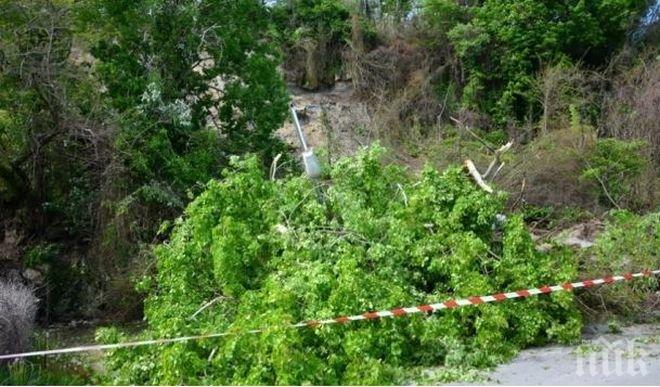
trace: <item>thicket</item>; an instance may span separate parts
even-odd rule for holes
[[[103,179],[104,167],[109,159],[109,144],[110,132],[102,120],[106,111],[97,92],[100,86],[74,49],[74,17],[63,2],[22,1],[0,1],[0,232],[5,242],[0,252],[0,270],[4,271],[7,261],[11,265],[18,261],[28,267],[39,266],[49,285],[38,289],[38,296],[50,301],[41,304],[47,315],[67,302],[60,297],[50,297],[53,288],[58,295],[77,288],[84,276],[81,262],[74,250],[87,248],[94,237],[99,204],[99,187]],[[30,252],[38,250],[63,253],[55,255]]]
[[[277,1],[273,6],[272,12],[273,28],[273,37],[283,49],[285,53],[284,67],[289,73],[289,78],[305,88],[313,90],[334,85],[336,77],[342,75],[342,54],[346,46],[351,33],[350,15],[349,8],[343,2],[328,0],[317,1],[311,0]]]
[[[286,117],[288,96],[277,67],[282,57],[268,38],[269,22],[268,11],[258,1],[153,1],[22,2],[0,1],[0,216],[0,235],[14,235],[11,255],[2,258],[14,266],[16,260],[41,272],[46,278],[45,307],[63,317],[63,312],[102,309],[131,318],[139,314],[140,299],[131,294],[133,273],[148,269],[148,244],[156,240],[159,224],[180,214],[187,202],[226,166],[230,154],[258,153],[266,162],[284,148],[272,135]],[[32,251],[53,250],[48,259],[30,264]],[[78,289],[64,298],[58,289]]]
[[[330,86],[340,77],[361,77],[354,69],[365,61],[374,65],[366,73],[382,71],[405,78],[407,59],[413,62],[413,72],[428,66],[427,75],[436,87],[439,100],[455,104],[456,110],[465,110],[488,116],[491,125],[501,128],[538,120],[542,112],[535,86],[536,75],[545,68],[558,64],[577,64],[593,70],[604,69],[612,56],[627,42],[645,43],[640,35],[652,35],[646,22],[652,21],[652,16],[642,17],[649,4],[647,0],[597,0],[550,3],[536,0],[463,2],[453,0],[395,1],[329,1],[274,1],[273,12],[277,40],[286,52],[285,68],[290,70],[289,78],[309,89]],[[378,59],[368,57],[373,53],[402,44],[409,47]],[[397,87],[387,84],[365,85],[363,81],[361,87]],[[412,49],[424,58],[407,58]],[[392,60],[395,64],[393,69],[388,65]]]
[[[185,205],[227,163],[228,155],[255,152],[268,161],[283,147],[272,135],[285,118],[288,96],[276,67],[280,61],[279,54],[267,39],[268,20],[266,10],[256,1],[209,1],[198,2],[133,2],[99,1],[91,3],[82,16],[99,35],[90,52],[100,61],[96,69],[106,89],[106,98],[117,113],[117,129],[113,144],[115,156],[109,167],[110,180],[106,195],[108,223],[102,232],[99,251],[113,260],[112,265],[119,265],[119,277],[145,269],[145,258],[139,259],[141,244],[152,242],[162,221],[178,216]]]
[[[571,205],[599,213],[610,208],[626,208],[641,211],[656,207],[658,108],[657,80],[658,74],[657,39],[653,39],[658,17],[645,1],[572,1],[552,4],[540,1],[506,1],[460,2],[449,0],[427,0],[397,20],[375,12],[370,18],[359,12],[360,24],[353,23],[344,65],[355,89],[355,95],[366,107],[367,117],[356,117],[356,121],[367,122],[365,132],[400,150],[402,157],[436,160],[439,167],[458,162],[467,157],[488,160],[489,148],[512,139],[516,157],[510,158],[498,181],[510,192],[522,191],[522,201],[537,205]],[[370,45],[355,44],[365,25],[377,35]],[[576,130],[585,134],[575,137]]]
[[[274,41],[278,43],[285,53],[283,67],[289,80],[306,89],[316,90],[333,86],[338,79],[348,80],[352,76],[350,67],[359,55],[372,50],[387,40],[387,33],[382,29],[378,29],[382,22],[396,25],[409,16],[414,7],[414,0],[351,0],[343,1],[323,0],[319,1],[305,0],[276,0],[271,3]]]
[[[545,64],[566,61],[581,61],[586,65],[602,67],[626,39],[626,33],[637,22],[648,1],[642,0],[545,2],[533,0],[515,1],[492,0],[467,9],[468,22],[456,24],[447,34],[460,60],[464,73],[462,102],[464,107],[489,113],[497,125],[504,126],[511,120],[533,120],[539,116],[538,105],[530,91],[534,82],[534,74]]]
[[[145,279],[141,286],[149,292],[145,313],[149,325],[143,337],[164,337],[229,330],[237,333],[228,337],[165,347],[114,351],[109,357],[108,366],[112,383],[310,384],[379,384],[400,381],[407,367],[444,364],[450,367],[488,366],[511,356],[521,347],[548,342],[566,342],[578,338],[581,322],[571,294],[566,293],[444,312],[432,315],[296,330],[286,329],[283,325],[300,321],[523,288],[533,284],[556,283],[576,278],[575,260],[560,249],[547,254],[537,251],[520,218],[514,215],[501,224],[496,220],[504,205],[504,195],[490,195],[477,187],[462,169],[454,167],[443,173],[427,167],[418,178],[412,178],[400,167],[383,163],[383,149],[376,146],[336,163],[328,179],[318,183],[296,175],[275,181],[267,179],[257,158],[236,159],[221,180],[213,180],[176,223],[170,241],[157,247],[157,275]],[[114,341],[123,337],[115,330],[101,332],[103,340]],[[244,333],[256,328],[266,328],[261,334]]]

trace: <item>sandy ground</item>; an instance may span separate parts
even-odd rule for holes
[[[523,385],[660,385],[660,324],[649,324],[623,327],[620,333],[605,333],[603,327],[594,327],[591,332],[586,334],[582,345],[576,346],[553,346],[523,350],[513,361],[498,367],[493,371],[485,374],[481,384]]]

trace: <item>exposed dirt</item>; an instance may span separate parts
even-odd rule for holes
[[[365,106],[353,98],[353,89],[351,84],[347,82],[339,82],[332,89],[312,92],[290,85],[289,88],[292,95],[292,101],[295,107],[309,146],[313,148],[325,148],[334,160],[340,157],[353,154],[360,147],[369,142],[366,135],[360,129],[368,126],[368,115]],[[289,119],[277,133],[283,140],[295,148],[300,150],[301,146],[292,123]]]
[[[319,91],[308,91],[289,84],[290,93],[309,146],[318,150],[322,150],[326,156],[321,162],[333,162],[342,157],[355,154],[358,149],[365,147],[378,140],[374,120],[365,102],[355,95],[352,82],[337,82],[333,88]],[[392,160],[414,171],[420,170],[424,164],[425,158],[410,155],[406,151],[389,144]],[[277,135],[300,152],[301,146],[290,119],[277,131]]]

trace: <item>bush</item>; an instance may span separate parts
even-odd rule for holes
[[[633,187],[636,180],[651,162],[644,156],[645,143],[641,141],[624,141],[611,138],[606,139],[599,139],[596,143],[593,152],[586,157],[586,166],[580,178],[598,183],[601,202],[618,207],[624,201],[634,207],[639,207],[644,199],[638,196],[631,197]]]
[[[183,218],[178,220],[170,241],[157,247],[158,271],[155,278],[146,278],[141,287],[150,291],[145,310],[149,325],[144,337],[165,337],[230,330],[240,333],[219,339],[111,352],[107,360],[112,383],[207,384],[379,384],[397,382],[406,367],[438,365],[457,366],[487,366],[507,358],[521,347],[552,341],[565,342],[579,337],[580,319],[569,292],[448,311],[429,316],[414,316],[310,329],[295,330],[282,328],[287,323],[482,294],[574,279],[577,269],[569,255],[538,253],[520,218],[513,216],[500,228],[493,226],[505,198],[486,194],[475,186],[460,168],[449,168],[444,174],[427,167],[418,179],[410,179],[400,167],[382,164],[383,148],[375,147],[335,164],[330,182],[320,184],[299,176],[272,182],[265,177],[255,157],[235,161],[222,181],[210,181],[205,192],[189,205]],[[99,334],[107,342],[123,337],[114,329]],[[263,333],[245,335],[242,331],[266,327]]]
[[[0,354],[7,354],[23,352],[29,349],[32,337],[34,322],[37,310],[37,299],[33,296],[32,290],[21,284],[13,281],[5,282],[0,279]]]
[[[596,135],[595,130],[589,126],[576,124],[571,127],[552,131],[545,135],[539,136],[513,156],[513,159],[497,178],[499,185],[516,196],[513,200],[532,205],[544,207],[551,206],[562,208],[571,207],[577,207],[589,210],[598,210],[595,194],[597,186],[590,181],[586,181],[580,177],[585,167],[583,158],[593,151]]]
[[[624,50],[612,60],[608,71],[603,75],[612,83],[604,96],[600,125],[607,136],[618,138],[622,140],[641,140],[647,142],[649,146],[647,151],[657,167],[660,163],[660,109],[656,108],[660,105],[660,88],[656,85],[660,84],[660,58],[657,47],[652,47],[640,53],[629,48]]]
[[[99,282],[108,290],[103,302],[107,312],[137,311],[140,305],[130,305],[130,300],[139,300],[135,295],[124,292],[132,273],[148,270],[142,245],[154,241],[160,222],[180,215],[191,197],[200,192],[208,180],[217,176],[232,154],[257,153],[267,162],[284,149],[283,143],[273,136],[287,115],[288,93],[277,68],[281,59],[278,50],[269,40],[269,9],[255,0],[151,1],[95,0],[76,4],[80,20],[93,40],[94,70],[104,87],[104,101],[115,110],[112,161],[105,171],[100,206],[94,208],[98,215],[98,230],[91,255],[96,259],[92,269],[101,275]],[[130,312],[125,317],[136,316]]]
[[[609,274],[616,275],[629,272],[639,272],[645,269],[656,270],[660,265],[660,260],[657,255],[660,250],[660,212],[656,212],[643,216],[639,216],[629,212],[619,210],[611,212],[604,232],[597,237],[594,246],[584,252],[581,272],[584,277],[594,278]],[[593,311],[606,311],[630,317],[639,316],[650,311],[656,310],[660,302],[656,293],[659,289],[657,278],[635,280],[629,283],[623,283],[591,289],[580,297],[585,305]]]

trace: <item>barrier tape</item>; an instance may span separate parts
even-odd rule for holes
[[[469,297],[465,299],[451,299],[443,302],[410,307],[368,312],[350,316],[343,316],[321,320],[311,320],[283,326],[289,328],[315,327],[324,325],[349,323],[353,321],[370,320],[391,317],[397,317],[420,313],[431,313],[441,310],[501,301],[518,298],[524,298],[536,295],[562,291],[569,291],[580,288],[587,288],[599,285],[631,280],[640,277],[650,277],[660,274],[660,270],[645,270],[641,272],[614,276],[607,276],[602,278],[551,286],[546,286],[490,295]],[[114,344],[94,345],[2,355],[0,355],[0,360],[24,358],[29,357],[83,352],[107,350],[132,347],[172,343],[215,338],[238,334],[254,334],[262,332],[266,329],[256,329],[247,331],[231,331],[209,334],[119,343]]]

